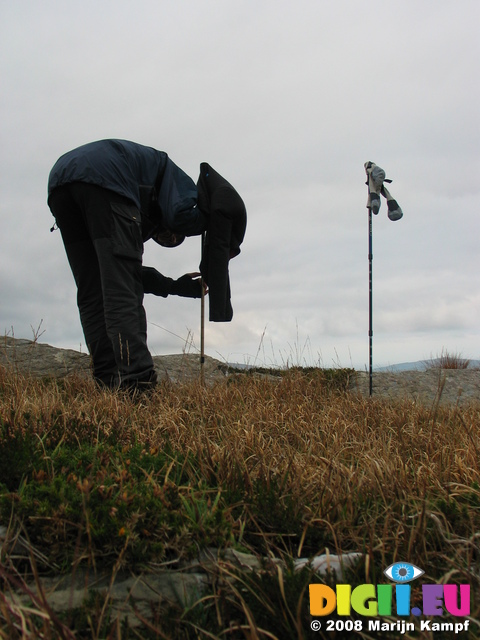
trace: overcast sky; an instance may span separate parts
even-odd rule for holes
[[[0,0],[1,98],[0,182],[1,194],[0,331],[18,338],[33,338],[60,347],[86,350],[76,305],[76,291],[59,232],[49,233],[53,220],[45,199],[49,171],[59,155],[83,143],[104,138],[124,138],[163,150],[196,181],[200,162],[207,161],[235,186],[247,205],[248,227],[241,255],[230,263],[234,318],[230,324],[206,323],[206,354],[228,361],[261,365],[312,364],[364,367],[368,365],[368,233],[364,163],[370,160],[380,165],[394,182],[388,187],[405,212],[402,221],[388,221],[385,201],[373,222],[374,366],[430,358],[444,350],[480,358],[480,290],[479,271],[480,187],[479,66],[480,1],[476,0],[91,0]],[[200,343],[200,304],[198,300],[145,297],[150,347],[154,355],[196,350]],[[144,262],[175,278],[199,267],[200,238],[191,238],[173,251],[145,244]]]

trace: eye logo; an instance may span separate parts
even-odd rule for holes
[[[415,579],[424,574],[424,571],[412,564],[405,562],[398,562],[391,565],[384,570],[384,574],[391,580],[397,583],[407,583]]]

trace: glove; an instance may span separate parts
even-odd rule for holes
[[[152,267],[142,266],[142,280],[144,293],[149,293],[166,298],[168,296],[175,281],[171,278],[165,276]]]
[[[202,294],[202,286],[201,279],[197,277],[197,274],[186,274],[173,281],[170,293],[174,295],[191,298],[200,298]]]

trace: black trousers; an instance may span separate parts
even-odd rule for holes
[[[69,262],[77,287],[77,301],[85,339],[93,361],[93,375],[98,382],[113,388],[120,386],[128,387],[154,383],[155,375],[152,357],[147,347],[146,316],[143,305],[142,264],[143,246],[140,211],[131,201],[109,190],[93,185],[79,182],[56,188],[49,197],[49,205],[60,230]]]

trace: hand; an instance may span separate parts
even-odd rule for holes
[[[200,272],[195,272],[186,274],[184,274],[194,280],[196,282],[202,282],[202,276]],[[203,279],[203,283],[204,295],[208,295],[208,288],[207,284]]]
[[[202,296],[202,283],[201,274],[197,272],[189,273],[182,276],[173,283],[171,291],[172,294],[184,297],[199,298]],[[206,285],[203,281],[204,295],[208,292]]]

